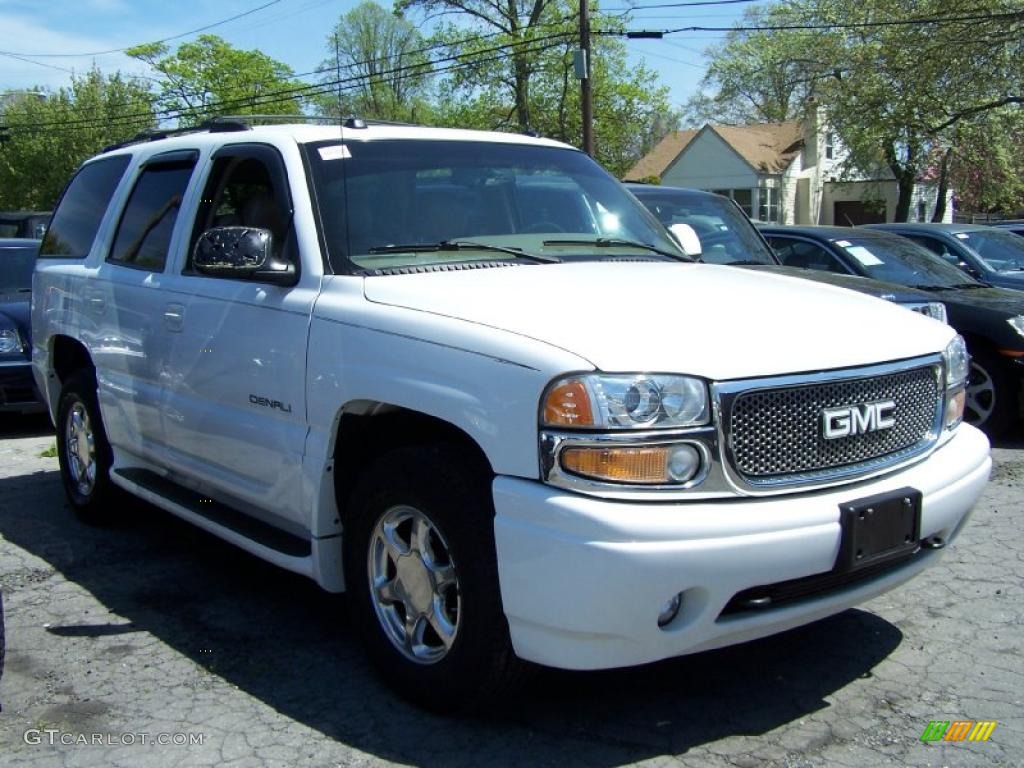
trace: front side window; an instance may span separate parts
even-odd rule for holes
[[[176,219],[195,164],[195,157],[188,160],[146,165],[131,193],[119,223],[114,242],[107,260],[114,263],[154,271],[161,271],[165,264]]]
[[[91,249],[107,206],[131,159],[129,155],[119,155],[92,161],[81,168],[68,185],[58,205],[41,245],[40,256],[56,258],[85,258]]]
[[[360,142],[324,142],[307,147],[313,185],[329,255],[336,270],[386,269],[455,261],[478,261],[532,256],[574,260],[639,254],[636,248],[614,243],[630,240],[684,258],[675,243],[646,210],[620,184],[583,153],[562,148],[495,142],[381,140]]]

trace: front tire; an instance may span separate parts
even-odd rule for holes
[[[109,476],[112,460],[112,452],[106,436],[99,410],[95,375],[90,371],[78,371],[69,377],[62,388],[57,415],[57,447],[61,477],[69,504],[82,519],[91,523],[109,522],[115,514],[114,489]]]
[[[1006,371],[1004,363],[995,355],[983,349],[973,352],[967,381],[964,421],[981,429],[993,438],[999,437],[1012,427],[1019,418],[1018,382]]]
[[[528,666],[514,656],[501,603],[494,543],[490,472],[469,452],[453,445],[400,448],[377,459],[364,474],[352,497],[344,538],[344,560],[349,604],[353,623],[380,675],[398,692],[424,708],[444,712],[496,704],[522,682]]]

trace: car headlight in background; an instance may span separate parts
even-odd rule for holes
[[[1020,315],[1007,319],[1008,324],[1017,331],[1016,332],[1022,336],[1024,336],[1024,315]]]
[[[704,381],[693,377],[675,375],[623,374],[586,374],[559,379],[549,386],[542,401],[541,424],[546,427],[611,430],[678,428],[707,424],[710,418],[708,391]]]
[[[942,302],[927,302],[923,307],[922,314],[944,323],[948,323],[946,307]]]
[[[19,353],[23,351],[23,345],[19,334],[16,329],[0,329],[0,354],[6,354]]]
[[[944,425],[948,430],[956,426],[962,421],[965,403],[965,387],[970,365],[970,358],[963,338],[958,334],[947,346],[943,353],[945,368],[946,402],[946,410],[944,418]]]

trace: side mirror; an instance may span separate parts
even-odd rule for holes
[[[683,223],[676,223],[669,226],[669,230],[681,247],[686,255],[693,257],[699,257],[702,253],[702,248],[699,237],[694,229],[690,225]]]
[[[192,257],[192,266],[198,272],[215,276],[262,281],[280,285],[294,285],[298,278],[294,265],[276,258],[273,252],[273,235],[270,230],[250,227],[232,226],[212,228],[202,233],[195,245]]]

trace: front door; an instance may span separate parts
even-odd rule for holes
[[[312,307],[321,284],[317,275],[301,275],[298,285],[286,286],[198,273],[192,269],[190,255],[195,242],[204,231],[218,226],[244,226],[271,230],[275,251],[298,265],[297,247],[291,219],[292,206],[283,163],[276,149],[263,145],[229,145],[213,155],[185,260],[166,279],[167,312],[177,317],[176,327],[170,329],[165,381],[164,423],[172,464],[190,486],[241,504],[248,510],[298,534],[304,529],[301,464],[306,433],[305,372],[307,339]]]

